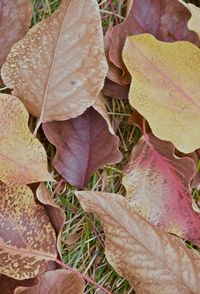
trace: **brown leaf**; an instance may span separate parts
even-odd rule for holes
[[[105,80],[104,86],[101,92],[104,96],[106,96],[117,99],[127,99],[128,97],[129,90],[129,86],[127,85],[119,85],[119,84],[112,81],[107,78]]]
[[[45,150],[39,140],[33,137],[28,127],[28,122],[29,116],[22,102],[16,97],[6,94],[0,94],[0,168],[0,180],[7,184],[18,185],[26,184],[41,181],[49,181],[53,180],[47,169],[47,159]]]
[[[43,204],[45,205],[45,209],[50,220],[53,225],[58,236],[57,239],[57,248],[59,252],[59,253],[61,257],[61,237],[62,229],[64,225],[65,219],[65,214],[64,210],[59,207],[55,202],[52,196],[44,184],[45,183],[41,183],[39,187],[37,188],[36,192],[36,196],[39,201]]]
[[[43,274],[43,275],[39,277],[39,281],[38,284],[30,288],[24,287],[19,287],[15,290],[14,294],[42,294],[46,293],[51,294],[83,294],[84,292],[85,285],[83,280],[77,273],[65,271],[67,270],[60,270],[50,271]]]
[[[133,209],[125,198],[119,195],[99,192],[75,192],[82,205],[88,212],[93,212],[99,217],[103,225],[106,236],[106,255],[109,262],[114,268],[119,273],[133,285],[137,294],[153,294],[157,293],[164,294],[170,293],[177,294],[199,294],[200,284],[200,261],[199,256],[195,251],[188,249],[182,241],[176,237],[162,231],[149,223]]]
[[[104,104],[100,101],[94,105],[95,109],[91,107],[80,116],[74,119],[61,122],[51,122],[43,124],[43,129],[49,141],[56,146],[57,152],[53,161],[54,166],[59,173],[71,184],[81,188],[85,187],[94,171],[106,163],[114,163],[121,160],[121,155],[118,149],[119,138],[115,135],[110,123]]]
[[[5,83],[8,88],[14,89],[13,93],[22,100],[30,113],[39,118],[38,126],[43,122],[55,120],[64,120],[76,117],[81,114],[90,106],[94,103],[103,85],[107,70],[107,63],[104,55],[103,36],[98,5],[96,0],[87,0],[83,1],[75,0],[63,0],[62,4],[52,16],[33,27],[24,38],[13,47],[2,69],[2,77]]]
[[[110,59],[113,64],[124,71],[124,76],[120,79],[125,83],[130,83],[130,77],[124,64],[122,60],[122,50],[125,43],[126,37],[132,35],[136,35],[144,33],[149,33],[153,34],[156,38],[162,41],[172,42],[178,40],[186,40],[191,42],[199,46],[200,42],[198,36],[193,32],[188,29],[187,24],[189,19],[191,15],[188,9],[177,0],[134,0],[132,7],[129,14],[125,20],[120,24],[115,26],[112,30],[111,35],[111,40],[112,38],[109,54]]]
[[[0,54],[0,68],[5,61],[7,56],[10,51],[11,47],[24,36],[27,32],[31,23],[32,11],[31,4],[31,0],[6,1],[2,0],[0,2],[0,49],[1,47]]]
[[[174,154],[175,148],[170,142],[160,140],[151,134],[145,134],[133,149],[130,160],[125,168],[125,174],[123,178],[123,182],[127,191],[127,196],[131,206],[134,206],[135,209],[150,222],[164,230],[175,234],[200,246],[200,216],[192,208],[192,199],[190,183],[194,176],[196,171],[196,167],[194,162],[190,157],[179,158]]]
[[[35,285],[37,283],[37,279],[33,279],[23,280],[21,281],[13,279],[1,274],[0,277],[0,293],[3,294],[13,294],[15,289],[20,286],[26,287]]]
[[[43,206],[36,203],[32,192],[29,187],[25,186],[10,187],[0,182],[0,198],[1,196],[0,206],[0,272],[10,277],[20,280],[32,278],[45,271],[49,262],[53,260],[57,257],[56,244],[56,238],[55,233]]]

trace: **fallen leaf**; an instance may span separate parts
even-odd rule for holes
[[[47,19],[35,25],[21,41],[14,45],[2,69],[2,77],[5,84],[8,88],[14,89],[12,93],[21,99],[30,113],[39,118],[36,130],[41,123],[54,120],[62,121],[67,119],[74,118],[81,114],[90,106],[94,103],[103,86],[105,77],[107,72],[107,65],[104,53],[103,36],[100,15],[98,5],[96,0],[87,0],[83,1],[75,0],[64,0],[55,13]]]
[[[10,51],[11,47],[24,36],[27,32],[31,23],[32,11],[31,4],[31,0],[6,1],[2,0],[0,2],[0,49],[1,47],[0,56],[0,68],[5,61],[7,56]]]
[[[61,256],[62,256],[61,251],[61,237],[62,229],[64,225],[65,221],[65,214],[64,210],[59,207],[55,202],[52,196],[44,184],[45,183],[41,183],[37,189],[36,192],[36,196],[39,201],[43,204],[45,205],[45,209],[50,220],[53,225],[58,236],[57,239],[57,248],[60,255]]]
[[[45,271],[50,261],[55,260],[57,256],[56,245],[56,235],[43,206],[38,204],[35,202],[33,193],[28,186],[24,186],[10,187],[0,182],[0,195],[1,199],[0,204],[0,237],[0,273],[18,280],[22,280],[36,277],[39,274]]]
[[[134,80],[131,85],[129,96],[130,104],[141,114],[146,118],[154,134],[161,139],[171,141],[179,151],[186,153],[192,152],[200,146],[199,125],[200,98],[199,94],[200,66],[199,68],[200,56],[200,50],[194,45],[188,42],[183,41],[171,43],[162,42],[157,40],[151,35],[147,34],[143,35],[128,37],[123,51],[123,59],[130,73],[134,76]]]
[[[122,99],[128,99],[129,87],[128,85],[119,85],[119,84],[112,81],[107,78],[106,77],[104,86],[101,92],[104,96],[106,96],[117,99],[121,100]]]
[[[56,146],[57,150],[53,163],[54,166],[59,173],[71,184],[80,188],[84,188],[87,184],[91,176],[98,168],[107,163],[114,163],[121,160],[121,154],[118,149],[119,138],[115,135],[110,123],[104,104],[100,101],[94,105],[77,118],[60,122],[50,122],[43,124],[43,129],[47,138],[52,144]]]
[[[192,198],[190,185],[196,171],[196,166],[193,160],[189,157],[179,158],[175,155],[175,149],[172,143],[160,140],[151,134],[145,134],[134,147],[128,163],[126,167],[123,179],[123,183],[126,189],[129,202],[138,212],[150,222],[164,230],[177,235],[200,246],[200,216],[192,208]]]
[[[28,127],[28,122],[29,116],[22,102],[16,97],[6,94],[0,94],[0,168],[0,180],[6,183],[6,184],[19,185],[42,181],[49,181],[53,180],[47,169],[47,158],[45,150],[39,140],[33,137]]]
[[[200,20],[200,8],[196,6],[191,3],[185,3],[184,1],[180,0],[178,1],[181,3],[190,11],[191,15],[191,16],[188,22],[188,28],[196,33],[200,38],[200,24],[199,26]]]
[[[15,289],[20,286],[26,286],[26,287],[35,285],[37,283],[37,279],[21,280],[23,281],[16,280],[12,278],[10,278],[4,275],[0,275],[0,293],[5,294],[13,294]]]
[[[38,284],[30,288],[31,287],[19,287],[15,290],[14,294],[42,294],[46,293],[51,294],[83,294],[84,292],[85,285],[83,280],[77,273],[71,272],[65,271],[67,270],[59,269],[61,270],[50,271],[45,273],[41,276],[39,276],[39,280]]]
[[[127,36],[134,35],[146,33],[150,33],[154,35],[158,40],[170,42],[178,40],[186,40],[191,42],[199,46],[200,42],[198,36],[193,32],[188,29],[187,24],[189,19],[191,15],[187,8],[176,0],[134,0],[132,7],[129,14],[125,20],[120,24],[115,26],[112,30],[110,38],[112,39],[110,47],[109,56],[112,63],[117,67],[123,70],[124,73],[120,80],[124,83],[130,83],[130,76],[122,60],[122,50],[124,46],[125,42]]]
[[[164,294],[168,293],[179,294],[199,294],[200,284],[200,260],[199,255],[193,250],[187,248],[182,240],[178,238],[160,230],[148,222],[134,210],[125,198],[119,195],[100,192],[88,192],[75,192],[83,207],[88,212],[93,212],[96,216],[100,218],[104,228],[106,239],[106,256],[109,262],[119,274],[129,281],[134,288],[137,294],[153,294],[157,293]]]

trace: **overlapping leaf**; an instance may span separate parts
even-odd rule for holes
[[[136,35],[144,33],[150,33],[157,37],[156,38],[160,40],[169,42],[179,40],[187,40],[199,46],[200,44],[198,36],[193,32],[188,29],[187,24],[191,16],[189,10],[185,7],[177,0],[134,0],[129,14],[124,22],[114,27],[111,33],[111,44],[109,54],[110,59],[113,64],[124,71],[124,76],[121,78],[124,83],[130,83],[130,77],[123,63],[122,58],[122,51],[125,41],[126,37],[132,35]]]
[[[1,94],[0,97],[0,180],[8,184],[26,184],[41,181],[53,180],[47,169],[47,160],[45,151],[41,143],[33,137],[28,127],[28,114],[22,102],[17,98],[11,95]]]
[[[185,153],[189,153],[200,147],[199,125],[200,99],[199,93],[200,69],[199,65],[200,59],[200,50],[194,45],[188,42],[183,41],[171,43],[162,42],[157,40],[151,35],[147,34],[143,35],[128,37],[123,52],[123,59],[131,75],[134,75],[134,81],[132,82],[129,94],[129,99],[132,106],[147,119],[154,134],[161,139],[171,141],[177,149]]]
[[[199,26],[200,18],[200,8],[196,6],[191,3],[185,3],[184,1],[180,0],[178,1],[183,4],[190,12],[191,13],[191,17],[188,22],[188,28],[193,31],[196,32],[199,37],[200,37],[200,24]]]
[[[69,272],[65,270],[58,270],[54,271],[50,271],[45,273],[41,276],[37,279],[39,279],[38,283],[34,286],[30,288],[31,287],[19,287],[16,289],[14,294],[42,294],[46,293],[51,294],[83,294],[84,292],[85,285],[83,280],[78,274],[73,272]]]
[[[170,142],[162,141],[151,134],[145,134],[133,149],[130,160],[125,169],[125,175],[123,181],[127,191],[127,196],[131,206],[132,206],[151,223],[169,232],[173,233],[193,242],[195,244],[200,245],[200,215],[192,209],[192,200],[190,184],[196,172],[196,166],[192,159],[187,157],[183,158],[178,158],[174,153],[175,149]]]
[[[14,294],[15,289],[20,286],[27,287],[35,285],[37,283],[37,279],[35,278],[36,279],[20,280],[22,281],[14,279],[1,274],[0,277],[0,293],[5,294]]]
[[[31,0],[27,0],[9,1],[1,0],[0,3],[0,49],[1,47],[0,54],[0,69],[4,62],[12,46],[23,37],[27,32],[31,22],[32,13],[31,4]]]
[[[84,1],[74,0],[64,0],[57,11],[50,17],[42,22],[35,25],[21,41],[14,45],[2,69],[2,77],[7,87],[14,89],[13,94],[20,98],[24,103],[30,113],[39,118],[38,126],[43,122],[55,120],[63,120],[76,117],[82,113],[90,106],[94,103],[104,83],[104,79],[107,71],[107,66],[104,54],[103,43],[103,37],[98,5],[96,0],[88,0]]]
[[[121,160],[121,155],[118,149],[118,145],[119,139],[114,133],[110,124],[108,116],[104,105],[100,99],[94,104],[94,108],[92,107],[87,110],[80,116],[74,119],[60,122],[51,122],[43,124],[43,129],[49,141],[56,146],[57,150],[53,163],[58,172],[70,183],[80,188],[84,188],[87,184],[92,174],[98,168],[107,163],[114,163]]]
[[[102,222],[106,236],[106,255],[108,260],[115,270],[128,280],[134,287],[136,293],[149,294],[153,294],[157,293],[164,294],[168,293],[179,294],[187,294],[191,293],[198,294],[200,287],[200,263],[198,253],[188,249],[182,241],[176,237],[162,231],[149,223],[132,208],[126,199],[119,195],[97,192],[75,192],[82,205],[88,212],[92,212],[96,214]]]
[[[32,192],[29,187],[25,186],[10,187],[0,182],[0,237],[1,235],[0,244],[0,272],[10,277],[20,280],[32,278],[45,271],[49,262],[53,260],[57,257],[56,242],[56,236],[53,228],[43,206],[36,203]]]

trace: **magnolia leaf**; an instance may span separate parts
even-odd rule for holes
[[[119,274],[126,278],[135,289],[137,294],[153,294],[157,293],[164,294],[168,293],[179,294],[190,294],[188,293],[198,294],[200,287],[200,259],[198,254],[194,251],[187,248],[182,240],[178,238],[160,230],[148,222],[134,210],[125,198],[119,195],[100,192],[88,192],[76,192],[76,194],[86,212],[93,212],[99,217],[103,225],[105,233],[106,256],[109,262]]]
[[[39,201],[43,204],[45,205],[45,209],[53,225],[58,236],[57,239],[57,248],[60,255],[61,257],[61,235],[62,229],[64,225],[65,219],[65,214],[64,210],[59,207],[55,202],[52,196],[44,184],[45,183],[41,183],[37,189],[36,192],[36,196]]]
[[[19,185],[42,181],[50,181],[53,179],[47,170],[47,159],[45,150],[39,140],[33,137],[28,127],[28,122],[29,116],[22,102],[16,97],[6,94],[0,94],[0,168],[0,180],[8,184]]]
[[[145,134],[140,140],[138,144],[134,147],[129,161],[125,169],[125,174],[123,178],[123,183],[126,187],[128,200],[135,209],[150,222],[164,230],[175,234],[200,246],[200,216],[192,208],[192,200],[190,184],[196,172],[196,167],[194,162],[190,157],[179,158],[174,154],[175,148],[170,142],[160,140],[151,134]]]
[[[35,285],[37,283],[37,279],[33,279],[23,280],[21,281],[13,279],[1,274],[0,277],[0,293],[5,294],[13,294],[15,289],[20,286],[27,287],[29,287]]]
[[[191,3],[185,3],[184,1],[180,0],[178,1],[181,3],[186,7],[187,7],[191,14],[191,17],[188,22],[188,28],[193,31],[197,33],[197,34],[200,38],[200,8],[196,6]]]
[[[23,186],[9,187],[2,183],[0,185],[0,195],[1,199],[0,204],[0,222],[1,226],[0,231],[0,273],[1,273],[18,280],[22,280],[36,277],[39,274],[45,271],[50,261],[55,260],[57,256],[56,243],[56,236],[53,228],[43,206],[36,203],[34,197],[33,193],[28,186]]]
[[[0,56],[0,68],[5,61],[5,60],[12,46],[23,37],[27,32],[31,23],[32,12],[31,5],[31,0],[6,1],[0,0],[0,49],[1,47]]]
[[[35,25],[21,41],[14,45],[2,69],[2,77],[4,82],[8,88],[14,89],[13,94],[20,98],[24,103],[30,113],[39,118],[37,129],[42,122],[56,120],[60,121],[76,117],[81,114],[90,106],[95,102],[99,93],[103,86],[105,77],[107,72],[107,63],[104,55],[103,36],[98,5],[96,0],[87,0],[83,1],[75,0],[64,0],[57,11],[49,18]]]
[[[125,20],[120,24],[115,26],[112,30],[110,38],[112,39],[109,54],[110,59],[113,64],[119,68],[123,70],[124,74],[121,78],[122,82],[126,83],[130,83],[130,77],[126,69],[122,60],[122,50],[124,46],[125,42],[127,36],[141,34],[145,33],[149,33],[153,34],[156,38],[162,41],[172,42],[178,40],[186,40],[191,42],[199,46],[200,42],[198,36],[193,32],[188,29],[187,24],[189,19],[191,15],[187,8],[180,3],[176,0],[134,0],[129,14]]]
[[[143,35],[128,37],[123,51],[123,59],[129,71],[134,77],[129,94],[129,99],[132,106],[147,119],[154,134],[161,139],[171,141],[179,151],[189,153],[200,147],[199,124],[200,98],[199,94],[200,86],[200,69],[199,65],[200,59],[200,50],[194,45],[188,42],[182,41],[171,43],[162,42],[157,40],[151,35],[147,34]]]
[[[59,269],[61,270],[49,271],[38,277],[39,281],[38,284],[30,288],[31,287],[19,287],[15,290],[14,294],[42,294],[46,293],[51,294],[83,294],[84,292],[85,285],[83,280],[78,274],[73,272],[69,272],[65,270]]]
[[[114,163],[121,160],[121,155],[118,149],[119,138],[115,135],[110,123],[104,104],[99,102],[94,105],[96,110],[92,107],[87,110],[80,116],[74,119],[58,122],[50,122],[43,124],[43,129],[49,141],[56,146],[57,152],[53,161],[53,164],[57,171],[71,184],[80,188],[84,188],[87,184],[91,176],[98,168],[107,163]]]

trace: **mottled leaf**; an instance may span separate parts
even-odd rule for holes
[[[192,198],[190,184],[196,172],[196,167],[194,162],[190,157],[179,158],[174,154],[175,148],[170,142],[160,140],[151,134],[145,134],[133,149],[130,159],[125,169],[125,174],[123,178],[123,182],[127,191],[127,196],[130,203],[140,214],[153,224],[166,231],[173,233],[200,246],[200,215],[192,209]]]
[[[43,206],[36,203],[32,192],[29,187],[25,186],[10,187],[0,182],[0,199],[1,197],[0,206],[0,273],[1,273],[18,280],[33,278],[47,269],[48,263],[57,257],[56,244],[56,236],[53,228]]]
[[[39,201],[43,204],[45,205],[45,209],[53,225],[58,236],[57,239],[57,248],[59,252],[59,253],[61,257],[61,234],[62,230],[65,220],[65,214],[64,210],[59,207],[55,202],[52,195],[50,193],[47,189],[43,182],[39,186],[36,191],[36,196]]]
[[[106,247],[106,255],[109,262],[119,274],[128,280],[130,284],[134,286],[137,294],[156,294],[154,293],[166,294],[170,293],[177,294],[199,294],[200,284],[200,260],[199,255],[194,251],[187,248],[181,239],[160,230],[148,222],[134,210],[125,198],[119,195],[99,192],[75,192],[84,208],[89,212],[95,213],[100,219],[103,225],[106,237],[105,239]]]
[[[187,8],[182,5],[179,1],[175,0],[134,0],[132,7],[129,14],[125,20],[120,24],[114,27],[111,33],[111,40],[112,38],[109,54],[110,59],[113,64],[124,71],[124,76],[120,79],[125,83],[130,83],[130,77],[123,63],[122,58],[122,50],[125,43],[126,37],[132,35],[136,35],[144,33],[149,33],[153,34],[156,38],[162,41],[172,42],[178,40],[186,40],[191,42],[199,46],[200,44],[198,36],[193,32],[188,29],[187,24],[189,19],[191,15]]]
[[[71,184],[81,188],[85,187],[94,171],[106,163],[114,163],[121,160],[121,155],[118,149],[119,138],[114,133],[110,124],[104,104],[99,102],[94,105],[96,110],[92,107],[87,110],[80,116],[74,119],[58,122],[51,122],[43,124],[43,129],[49,141],[56,146],[57,152],[53,161],[54,166],[59,173]]]
[[[1,0],[0,3],[0,49],[1,47],[0,54],[0,68],[5,61],[5,60],[12,46],[23,37],[27,32],[29,28],[31,21],[32,13],[31,4],[31,0],[21,0],[9,1]]]
[[[162,42],[157,40],[151,35],[147,34],[143,35],[128,37],[123,51],[123,59],[129,71],[134,77],[129,94],[129,99],[132,106],[147,119],[154,134],[161,139],[171,141],[177,149],[185,153],[189,153],[200,147],[199,125],[200,99],[199,93],[200,83],[200,69],[199,65],[200,61],[200,50],[194,45],[188,42],[182,41],[171,43]]]
[[[13,96],[5,94],[0,94],[0,180],[8,184],[18,184],[18,185],[31,183],[35,182],[53,180],[47,169],[47,159],[45,151],[42,145],[31,133],[28,127],[28,122],[29,116],[22,102],[17,98]]]
[[[15,290],[14,294],[42,294],[46,293],[51,294],[83,294],[84,292],[85,285],[83,280],[77,273],[65,271],[67,270],[60,270],[50,271],[45,273],[41,276],[39,276],[39,280],[38,284],[30,288],[26,287],[19,287]]]
[[[2,69],[2,77],[7,87],[14,89],[13,94],[20,98],[24,103],[30,113],[39,118],[37,127],[43,122],[55,120],[64,120],[76,117],[81,114],[90,106],[94,103],[104,83],[104,79],[107,71],[107,66],[104,54],[103,36],[98,5],[96,0],[87,0],[83,1],[75,0],[63,0],[62,4],[54,14],[47,19],[35,25],[21,41],[14,45]]]

